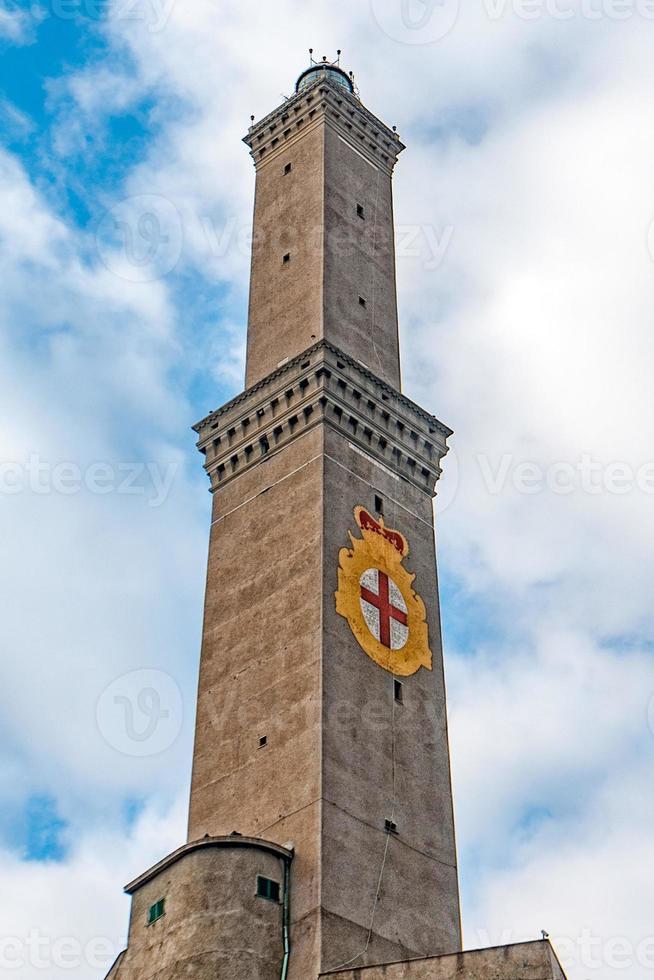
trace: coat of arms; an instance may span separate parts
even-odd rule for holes
[[[386,527],[382,518],[376,520],[362,507],[356,507],[354,513],[362,538],[349,533],[352,549],[342,548],[339,555],[338,588],[336,595],[336,611],[347,620],[359,644],[368,656],[384,669],[398,676],[411,676],[422,666],[431,671],[432,661],[424,603],[411,587],[416,576],[407,571],[402,563],[409,552],[408,541],[401,532]]]

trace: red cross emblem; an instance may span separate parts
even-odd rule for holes
[[[397,650],[404,646],[408,638],[408,611],[400,590],[384,571],[377,569],[369,569],[361,576],[361,605],[367,625],[374,636],[386,647]]]

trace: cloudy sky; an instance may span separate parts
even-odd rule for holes
[[[398,265],[405,391],[456,430],[439,500],[439,553],[466,946],[552,935],[572,980],[650,977],[654,966],[651,869],[654,864],[653,446],[654,130],[651,120],[654,4],[648,0],[363,0],[357,5],[312,0],[1,0],[0,208],[0,490],[2,683],[0,687],[0,976],[100,979],[123,944],[128,911],[121,885],[183,841],[210,500],[190,425],[238,391],[242,382],[253,168],[241,140],[251,115],[263,116],[289,94],[311,46],[333,58],[339,46],[369,108],[398,129],[408,146],[396,170]]]

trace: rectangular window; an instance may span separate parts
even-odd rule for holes
[[[403,687],[402,683],[397,680],[394,680],[394,700],[398,703],[403,704]]]
[[[161,899],[151,906],[148,912],[148,917],[147,919],[148,925],[152,924],[163,916],[165,911],[165,899]]]
[[[359,305],[363,307],[366,307],[367,303],[366,299],[360,296],[359,297]]]
[[[276,903],[280,902],[280,884],[277,882],[262,876],[257,876],[257,896]]]
[[[359,204],[357,204],[357,214],[361,219],[365,219],[365,211],[363,206]]]
[[[383,515],[384,512],[383,507],[383,500],[381,496],[377,495],[375,497],[375,509],[378,514]]]
[[[397,824],[393,821],[389,819],[385,819],[385,829],[387,833],[397,833]]]
[[[283,263],[287,265],[290,261],[291,256],[290,253],[286,253],[283,257]]]
[[[266,746],[267,746],[268,740],[267,736],[261,736],[259,739],[259,747],[262,748]]]
[[[292,170],[292,165],[291,163],[287,163],[284,168],[284,175],[289,174]]]

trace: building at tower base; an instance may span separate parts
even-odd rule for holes
[[[331,980],[566,980],[563,971],[549,941],[544,939],[531,942],[519,943],[380,965],[325,973],[320,977]]]
[[[221,838],[207,838],[184,845],[125,887],[132,900],[127,949],[121,953],[107,976],[107,980],[202,980],[278,980],[287,970],[290,951],[288,908],[291,851],[269,842],[234,835]],[[257,883],[263,880],[280,884],[280,893],[265,901],[258,894]],[[152,916],[153,908],[161,913]]]

